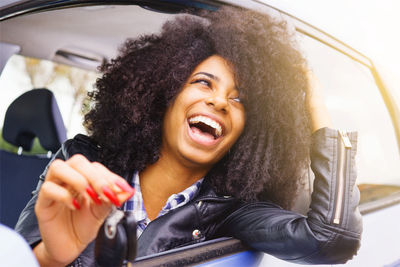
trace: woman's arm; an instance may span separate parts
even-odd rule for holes
[[[319,129],[326,127],[332,128],[332,124],[330,116],[325,104],[323,94],[322,88],[320,82],[311,70],[306,70],[307,75],[309,84],[308,89],[306,96],[306,105],[311,118],[312,134]]]
[[[331,129],[331,122],[329,114],[324,104],[321,89],[318,82],[311,72],[309,72],[310,85],[306,100],[312,121],[312,146],[310,151],[311,167],[315,175],[314,186],[310,208],[307,217],[290,211],[284,210],[271,202],[245,204],[229,216],[222,227],[231,235],[243,241],[251,247],[291,262],[321,264],[344,263],[355,255],[359,247],[362,229],[361,215],[358,209],[359,191],[356,185],[356,178],[355,159],[357,144],[357,133],[344,133]]]
[[[252,203],[245,204],[229,216],[221,227],[224,231],[223,235],[230,235],[241,240],[249,246],[287,261],[306,264],[332,264],[343,263],[355,256],[360,244],[362,228],[361,216],[358,209],[359,192],[355,183],[356,179],[355,163],[356,145],[356,133],[348,134],[352,147],[346,151],[345,167],[341,170],[338,149],[342,142],[341,138],[337,131],[329,128],[322,128],[313,134],[313,145],[311,150],[312,168],[315,175],[314,186],[310,208],[307,217],[294,212],[285,210],[270,202]],[[339,169],[344,176],[341,183],[338,182]]]

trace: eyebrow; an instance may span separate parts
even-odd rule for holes
[[[192,76],[203,75],[208,76],[210,78],[217,81],[220,81],[220,78],[219,77],[209,73],[205,72],[199,72],[195,74]]]
[[[220,81],[220,78],[219,77],[214,75],[210,73],[204,72],[199,72],[195,73],[192,77],[199,75],[204,75],[209,77],[214,80],[219,81]],[[239,88],[238,88],[235,83],[235,87],[234,89],[239,92]]]

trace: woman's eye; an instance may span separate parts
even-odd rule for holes
[[[238,97],[234,97],[236,98],[231,98],[231,100],[236,101],[234,102],[241,103],[242,102],[240,98]]]
[[[206,86],[211,87],[211,83],[207,80],[203,79],[198,79],[194,81],[190,84],[192,84],[199,83]]]

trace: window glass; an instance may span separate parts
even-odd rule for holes
[[[82,125],[83,115],[89,105],[82,105],[87,99],[87,92],[93,89],[95,81],[99,74],[95,72],[56,63],[50,61],[37,59],[14,55],[8,61],[0,77],[0,125],[3,126],[5,113],[9,105],[20,95],[29,90],[36,88],[46,88],[50,90],[54,93],[56,99],[63,118],[64,123],[67,129],[67,137],[71,138],[78,133],[85,133],[86,131]]]
[[[331,115],[334,127],[339,129],[352,130],[358,131],[358,153],[357,157],[358,179],[358,184],[377,184],[400,185],[400,158],[396,139],[391,119],[375,82],[368,68],[333,49],[307,36],[301,36],[300,43],[311,68],[319,79],[325,91],[325,101]]]

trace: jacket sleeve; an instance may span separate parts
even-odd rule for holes
[[[55,154],[52,159],[46,167],[43,173],[39,176],[39,180],[36,189],[33,193],[32,197],[25,207],[21,213],[18,221],[16,225],[15,230],[25,238],[32,248],[33,248],[41,241],[41,237],[36,216],[34,209],[38,194],[47,172],[47,170],[51,162],[56,159],[60,159],[65,160],[69,158],[73,155],[78,153],[82,154],[90,160],[93,161],[96,159],[96,146],[90,143],[90,139],[86,136],[82,135],[78,135],[73,139],[67,140]]]
[[[355,255],[359,247],[362,229],[362,221],[358,206],[360,194],[356,184],[355,158],[357,142],[357,133],[342,134],[335,130],[324,128],[312,134],[313,141],[311,149],[311,167],[315,175],[314,188],[309,211],[306,216],[282,209],[278,206],[269,202],[248,203],[244,204],[227,218],[223,226],[230,235],[241,240],[250,247],[272,255],[284,260],[298,263],[315,264],[325,264],[344,263]]]
[[[50,161],[43,172],[39,177],[39,180],[36,188],[33,192],[32,198],[29,201],[25,207],[22,211],[19,217],[18,221],[16,225],[15,230],[25,238],[29,245],[33,248],[41,241],[41,237],[37,220],[34,209],[37,200],[38,194],[47,172],[49,166],[52,161],[56,159],[61,159],[65,160],[63,152],[63,148],[65,144],[63,144],[61,148],[56,153]]]

